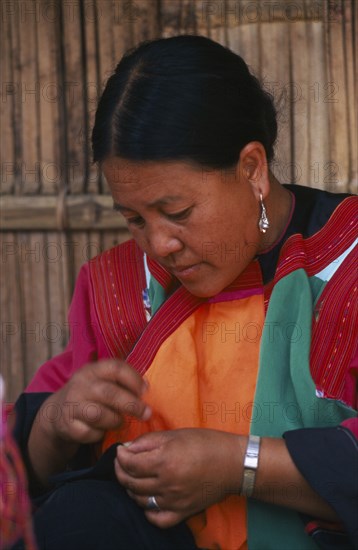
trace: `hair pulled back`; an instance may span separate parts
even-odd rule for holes
[[[137,161],[185,160],[216,169],[230,167],[237,163],[242,148],[251,141],[259,141],[264,146],[268,162],[272,161],[277,133],[276,112],[271,95],[262,88],[257,78],[251,74],[244,60],[227,48],[203,36],[183,35],[143,43],[125,54],[107,83],[98,105],[92,137],[94,162],[100,162],[113,155]]]

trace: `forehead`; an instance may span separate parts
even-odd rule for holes
[[[204,169],[198,166],[184,162],[160,161],[162,162],[153,161],[137,162],[125,159],[116,157],[107,159],[102,163],[101,167],[110,186],[124,185],[134,183],[140,184],[143,183],[149,186],[153,184],[171,185],[175,191],[178,181],[182,182],[194,179],[197,181],[204,177]]]
[[[108,159],[102,163],[102,169],[109,185],[115,206],[118,210],[137,209],[143,207],[157,208],[167,205],[186,205],[190,202],[203,200],[207,196],[209,189],[202,168],[185,162],[136,162],[115,157]]]

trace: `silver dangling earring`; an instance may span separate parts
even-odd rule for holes
[[[267,230],[270,226],[269,220],[268,220],[265,206],[264,205],[262,193],[260,193],[260,197],[261,213],[258,225],[261,233],[266,233]]]

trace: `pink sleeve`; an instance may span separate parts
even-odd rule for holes
[[[66,383],[75,371],[91,360],[109,357],[109,352],[102,338],[94,306],[88,263],[81,268],[78,276],[68,317],[70,329],[70,340],[64,352],[44,363],[38,370],[25,391],[30,392],[55,392]]]

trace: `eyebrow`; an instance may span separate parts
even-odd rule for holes
[[[163,206],[182,199],[183,197],[176,195],[167,195],[158,200],[148,204],[148,207],[155,208],[153,207]],[[113,208],[115,211],[119,211],[121,212],[125,211],[132,210],[132,208],[127,207],[116,202],[113,202]]]

